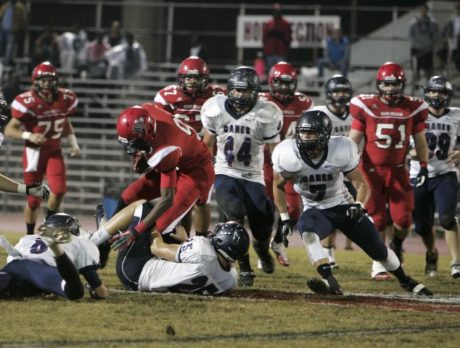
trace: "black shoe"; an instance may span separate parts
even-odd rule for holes
[[[390,249],[392,249],[395,253],[399,260],[402,265],[403,263],[403,253],[402,244],[399,246],[397,246],[392,240],[389,245]]]
[[[240,272],[239,277],[239,286],[242,287],[252,287],[254,283],[254,279],[256,276],[254,272],[252,271],[248,271],[246,272]]]
[[[412,293],[413,294],[419,296],[431,296],[434,294],[423,284],[418,282],[412,278],[408,277],[407,281],[403,283],[400,283],[400,286],[407,291]]]
[[[426,257],[425,274],[430,277],[434,277],[437,275],[438,267],[438,250],[437,252],[436,248],[434,252],[427,251],[426,253]]]
[[[270,274],[274,272],[275,265],[273,256],[270,254],[269,247],[269,243],[262,243],[255,241],[253,243],[253,247],[259,258],[261,262],[262,268],[262,270],[266,273]]]
[[[103,222],[105,222],[106,213],[103,204],[102,205],[101,203],[96,206],[95,221],[96,219],[96,229],[99,229]]]
[[[324,279],[312,278],[307,279],[307,285],[311,291],[317,294],[328,295],[343,295],[343,291],[337,281],[332,275],[328,279]]]

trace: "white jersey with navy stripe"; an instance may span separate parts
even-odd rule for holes
[[[143,291],[159,292],[168,291],[174,291],[188,293],[196,293],[204,295],[209,295],[221,293],[230,290],[236,286],[237,278],[237,274],[234,266],[229,270],[224,270],[219,263],[217,253],[207,238],[199,236],[192,238],[181,245],[176,255],[176,261],[168,261],[161,259],[153,258],[146,263],[143,268],[138,281],[138,290]]]
[[[227,97],[222,95],[217,95],[207,100],[201,109],[201,117],[204,127],[212,134],[216,136],[217,142],[217,153],[215,167],[216,174],[222,174],[264,184],[263,172],[264,150],[265,143],[278,143],[280,139],[279,133],[283,124],[283,115],[280,109],[272,102],[259,99],[255,105],[250,111],[238,118],[233,117],[226,109],[225,104]]]
[[[285,140],[275,147],[272,157],[273,167],[274,171],[293,182],[295,191],[301,195],[303,204],[305,210],[315,207],[319,209],[327,209],[338,205],[353,203],[353,198],[344,184],[344,174],[356,168],[360,159],[357,146],[352,140],[342,136],[332,136],[329,141],[328,146],[328,153],[324,162],[316,169],[307,164],[301,157],[299,150],[294,139],[289,139]]]
[[[66,254],[76,267],[79,270],[88,266],[98,266],[100,259],[100,255],[97,246],[87,238],[76,236],[72,236],[72,240],[68,243],[61,244]],[[53,253],[39,235],[26,235],[19,240],[15,247],[22,255],[22,259],[32,259],[42,261],[51,266],[57,267]],[[18,258],[9,256],[6,262],[10,262],[13,260]]]
[[[340,115],[340,116],[330,111],[327,105],[320,105],[312,108],[311,110],[318,110],[323,112],[327,114],[331,120],[332,124],[332,135],[337,135],[348,136],[349,132],[351,128],[352,118],[347,108],[344,114]]]
[[[457,172],[456,166],[452,163],[445,163],[448,156],[454,149],[457,139],[460,135],[460,108],[453,107],[449,107],[447,113],[440,117],[436,117],[429,112],[426,122],[426,128],[425,133],[429,151],[429,156],[428,167],[429,177],[433,177],[450,172]],[[419,172],[420,166],[418,161],[410,160],[410,177],[415,178]]]

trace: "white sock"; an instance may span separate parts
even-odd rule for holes
[[[101,226],[97,231],[93,233],[89,239],[95,244],[98,246],[112,237],[104,226]]]
[[[305,245],[308,257],[311,263],[314,264],[318,261],[322,259],[329,259],[327,252],[325,251],[320,242],[318,235],[312,232],[302,232],[302,239]]]
[[[394,271],[399,268],[400,264],[400,262],[396,255],[392,249],[387,248],[388,250],[388,255],[386,260],[382,261],[381,262],[381,263],[387,271]]]

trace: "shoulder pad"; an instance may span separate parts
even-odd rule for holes
[[[332,155],[331,158],[331,162],[334,162],[338,166],[344,166],[350,162],[358,153],[358,148],[355,142],[347,137],[343,136],[331,136],[329,143],[330,149],[329,147],[329,151]]]
[[[262,100],[259,99],[258,103],[256,104],[257,110],[255,110],[257,120],[262,123],[270,123],[277,122],[283,118],[282,112],[278,106],[274,102]]]
[[[213,97],[212,97],[205,102],[202,107],[201,111],[202,115],[206,116],[207,117],[216,117],[220,115],[222,111],[222,106],[226,97],[227,96],[221,95],[217,95]]]

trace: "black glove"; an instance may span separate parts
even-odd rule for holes
[[[287,236],[292,235],[292,234],[295,227],[296,223],[295,221],[291,219],[286,219],[288,220],[281,221],[281,229],[282,241],[285,247],[288,247],[289,243]]]
[[[362,218],[367,212],[367,211],[360,203],[357,203],[349,205],[351,206],[346,210],[346,215],[349,220],[353,222],[359,222]]]
[[[0,113],[0,132],[3,133],[4,133],[4,129],[9,120],[9,117],[6,115]]]
[[[416,178],[416,187],[418,187],[422,186],[426,184],[428,180],[428,171],[427,167],[421,167],[419,172]]]

